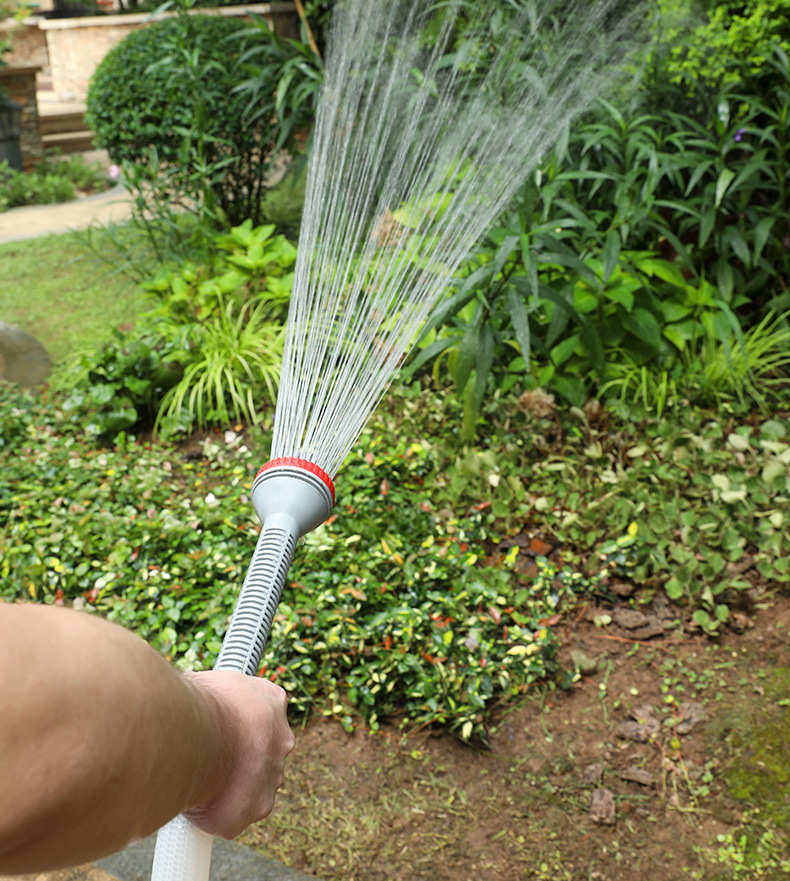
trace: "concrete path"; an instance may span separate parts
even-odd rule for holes
[[[18,241],[56,233],[62,233],[86,228],[95,223],[105,224],[111,222],[121,222],[130,216],[130,205],[128,195],[123,186],[119,185],[105,192],[71,202],[51,205],[40,205],[17,208],[0,213],[0,243]]]
[[[155,835],[131,846],[121,853],[99,861],[95,864],[56,872],[12,877],[0,876],[0,881],[150,881],[155,841]],[[315,877],[296,871],[236,843],[217,840],[214,844],[212,857],[210,881],[319,881]]]

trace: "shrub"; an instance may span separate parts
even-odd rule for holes
[[[51,158],[43,159],[31,172],[23,172],[10,169],[5,162],[0,163],[0,210],[35,204],[49,204],[69,201],[76,198],[77,190],[88,192],[100,190],[106,187],[105,175],[98,163],[87,163],[80,155],[66,160]]]
[[[210,219],[239,223],[249,218],[258,224],[261,201],[275,156],[274,146],[293,147],[293,137],[282,138],[275,113],[277,78],[259,82],[254,101],[236,87],[249,77],[244,57],[253,50],[264,55],[287,44],[275,37],[265,26],[256,27],[236,18],[182,14],[175,18],[155,22],[131,34],[105,56],[91,80],[87,100],[87,119],[99,145],[106,148],[113,160],[124,167],[129,185],[141,198],[140,215],[145,213],[151,201],[206,213]]]
[[[701,87],[715,90],[725,83],[760,77],[768,60],[772,58],[777,47],[790,53],[790,9],[784,0],[706,0],[699,2],[697,14],[689,19],[685,4],[680,4],[675,0],[663,0],[659,5],[666,21],[657,51],[661,53],[666,75],[670,82],[683,82],[689,90]]]
[[[447,368],[466,404],[466,438],[473,438],[481,402],[495,388],[546,386],[577,406],[596,388],[616,389],[609,381],[629,372],[628,387],[646,371],[665,371],[668,379],[689,364],[682,359],[704,337],[723,347],[743,345],[743,331],[760,322],[768,312],[784,313],[790,305],[786,288],[790,257],[786,244],[788,192],[785,173],[790,136],[790,61],[780,52],[772,63],[773,87],[766,97],[727,85],[718,95],[702,121],[670,111],[624,113],[606,102],[557,149],[522,193],[515,211],[503,218],[471,260],[452,293],[433,315],[409,369],[412,373],[430,365],[437,377]],[[689,396],[704,396],[705,380],[684,385]],[[741,398],[744,407],[756,398],[751,392]]]
[[[265,407],[275,399],[282,350],[284,318],[290,295],[296,250],[282,235],[274,235],[274,225],[254,228],[250,221],[226,233],[215,234],[206,246],[206,253],[215,255],[203,265],[186,264],[175,270],[164,269],[142,286],[159,304],[140,316],[134,329],[116,332],[115,339],[98,353],[81,359],[81,376],[65,406],[85,420],[89,430],[108,441],[124,430],[154,426],[164,434],[173,435],[218,422],[226,425],[233,420],[257,424]]]

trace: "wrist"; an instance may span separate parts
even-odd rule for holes
[[[201,673],[185,673],[179,676],[189,693],[197,723],[196,761],[192,788],[189,795],[189,801],[185,811],[190,811],[208,806],[220,795],[232,770],[235,751],[232,741],[236,729],[227,719],[227,711],[216,692],[201,683]]]

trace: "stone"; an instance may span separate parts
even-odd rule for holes
[[[654,778],[652,774],[644,769],[633,765],[618,772],[618,776],[625,781],[634,782],[644,786],[651,786],[654,782]]]
[[[659,733],[661,726],[660,720],[658,719],[652,706],[648,704],[644,704],[634,707],[629,711],[630,719],[622,721],[616,726],[615,733],[619,738],[638,742],[646,742]]]
[[[589,814],[592,821],[597,824],[602,825],[614,825],[615,821],[615,805],[613,793],[609,789],[603,788],[598,788],[592,791],[590,809]]]
[[[603,774],[603,767],[602,763],[591,763],[584,768],[582,774],[582,782],[587,785],[593,785],[597,784],[601,781]]]
[[[613,619],[616,624],[627,629],[633,629],[643,626],[648,621],[648,617],[643,613],[634,609],[615,608],[612,614]]]
[[[590,656],[580,649],[571,649],[570,653],[570,660],[574,667],[583,675],[591,675],[598,671],[598,659]]]
[[[636,592],[636,585],[632,583],[616,579],[608,583],[609,587],[614,594],[623,598],[629,598]]]
[[[214,843],[211,865],[210,881],[316,881],[315,877],[290,868],[236,843],[217,839]],[[115,881],[150,881],[156,835],[129,846],[121,853],[97,861],[96,866],[109,873]]]
[[[0,321],[0,378],[27,388],[31,388],[43,383],[52,371],[52,362],[46,350],[35,338],[13,325]]]
[[[678,713],[679,719],[677,725],[677,734],[684,735],[690,733],[694,726],[706,718],[705,712],[701,704],[697,702],[683,702],[678,709]]]

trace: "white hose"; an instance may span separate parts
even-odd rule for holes
[[[152,881],[209,881],[211,856],[214,837],[192,825],[185,817],[179,816],[158,831],[152,871]]]
[[[330,479],[322,471],[320,476],[310,470],[310,463],[289,460],[288,463],[269,463],[257,476],[252,489],[253,505],[263,524],[249,568],[216,664],[215,669],[239,671],[251,675],[256,675],[299,536],[315,528],[329,516],[333,502],[333,490]],[[160,830],[157,837],[151,881],[208,881],[209,877],[213,836],[198,829],[180,815]]]

